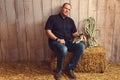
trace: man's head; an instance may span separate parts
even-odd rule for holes
[[[69,15],[71,8],[71,4],[69,3],[64,3],[61,9],[61,13],[63,17],[65,17]]]

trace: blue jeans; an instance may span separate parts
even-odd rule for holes
[[[74,70],[75,69],[77,64],[79,60],[82,55],[85,48],[85,46],[83,42],[77,43],[78,44],[72,43],[72,40],[71,40],[69,41],[68,41],[64,44],[62,44],[56,41],[50,41],[49,43],[49,47],[54,51],[57,56],[57,68],[58,70],[62,70],[63,68],[64,60],[66,56],[68,51],[71,52],[72,52],[73,55],[71,59],[70,60],[70,61],[67,66],[68,68]]]

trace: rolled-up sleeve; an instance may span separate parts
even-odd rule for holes
[[[74,21],[72,19],[72,27],[71,31],[72,33],[77,32],[77,31]]]
[[[52,17],[50,16],[47,21],[45,26],[45,30],[51,30],[53,26]]]

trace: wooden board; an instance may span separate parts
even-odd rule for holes
[[[88,16],[88,12],[89,8],[88,10],[89,2],[89,0],[79,0],[79,7],[78,12],[79,10],[78,15],[79,13],[78,18],[79,23],[78,24],[79,28],[78,29],[79,33],[80,33],[84,32],[82,30],[83,20],[87,18]]]
[[[18,36],[17,34],[18,40],[18,44],[19,56],[19,60],[22,61],[27,61],[27,47],[26,43],[27,45],[26,39],[27,41],[26,36],[27,38],[26,33],[25,21],[24,10],[24,5],[23,0],[16,0],[15,2],[16,16],[16,22],[17,30]]]
[[[105,19],[106,17],[105,23],[105,27],[110,28],[110,27],[113,28],[114,27],[115,17],[115,7],[114,0],[107,0],[106,5],[107,3],[106,8],[106,14]]]
[[[44,40],[43,36],[44,28],[43,23],[43,19],[42,6],[42,0],[33,0],[33,8],[34,12],[33,10],[34,17],[34,21],[35,35],[35,54],[34,52],[36,60],[37,61],[42,61],[44,58],[44,49],[43,38]]]
[[[61,6],[61,0],[52,0],[52,14],[55,15],[53,14],[58,14],[60,12]]]
[[[52,11],[51,12],[52,8],[51,6],[45,6],[47,5],[51,5],[51,3],[52,5],[51,0],[43,0],[43,20],[44,26],[42,27],[45,27],[46,22],[49,16],[51,15]],[[48,38],[45,32],[45,29],[44,32],[44,60],[50,60],[51,54],[52,53],[48,45]]]
[[[78,8],[78,0],[75,1],[71,0],[70,2],[72,6],[71,12],[70,15],[73,20],[74,20],[77,30],[79,26],[78,25],[78,16],[79,12],[75,10],[78,10],[79,6]]]
[[[120,42],[120,38],[119,34],[120,30],[120,0],[116,0],[115,5],[116,3],[115,8],[115,24],[114,28],[113,41],[112,51],[111,60],[117,62],[119,62],[120,60],[120,53],[119,55],[120,49],[119,50],[120,46],[119,44]]]
[[[89,0],[89,7],[88,16],[91,17],[95,18],[96,21],[96,15],[97,17],[96,13],[97,15],[97,0]]]
[[[35,31],[33,19],[33,6],[32,2],[33,4],[32,0],[24,0],[24,4],[25,18],[25,24],[27,35],[27,46],[28,54],[27,58],[28,56],[28,61],[35,61],[36,57],[35,56]]]
[[[115,5],[114,7],[115,3],[114,5],[114,0],[108,0],[110,1],[106,1],[106,13],[105,20],[105,24],[104,28],[107,29],[105,35],[105,44],[104,44],[108,53],[108,60],[111,61],[111,57],[113,53],[112,54],[112,49],[113,41],[111,40],[115,39],[113,37],[115,22],[114,24],[115,20]],[[107,38],[107,39],[106,40],[106,38]]]
[[[105,20],[106,14],[106,7],[107,3],[106,5],[106,0],[98,0],[97,5],[98,3],[97,13],[97,17],[96,22],[97,20],[96,26],[99,27],[105,27],[106,18]]]
[[[1,27],[2,17],[3,19],[2,14],[2,8],[1,4],[2,6],[2,1],[0,1],[0,32],[1,32],[1,29],[2,25]],[[2,57],[3,59],[2,54],[2,42],[1,35],[3,34],[0,33],[0,42],[1,40],[0,47],[0,62],[3,60]]]
[[[103,30],[104,32],[104,36],[105,34],[104,39],[104,45],[103,45],[105,48],[107,52],[107,60],[109,60],[110,62],[111,58],[112,52],[111,54],[112,49],[112,45],[113,33],[113,28],[104,28]]]
[[[9,53],[10,54],[5,55],[8,56],[10,61],[17,61],[19,59],[18,52],[18,42],[17,35],[17,31],[16,20],[15,22],[16,18],[15,7],[15,3],[14,2],[16,1],[12,0],[5,0],[5,4],[7,16],[6,14],[7,18],[7,22],[8,30],[8,38],[9,44],[8,42],[9,48],[8,46],[9,50],[8,49]]]
[[[61,5],[63,5],[65,3],[69,3],[71,1],[69,0],[61,0]]]
[[[0,23],[1,27],[0,31],[1,35],[0,38],[1,36],[1,48],[2,56],[1,56],[3,61],[7,61],[10,60],[9,53],[8,54],[8,49],[9,45],[7,44],[9,43],[8,40],[9,42],[8,37],[8,28],[7,23],[7,19],[6,15],[7,17],[5,4],[4,0],[1,0],[0,3],[1,3],[0,8],[1,6],[0,10],[1,8],[1,14],[0,19],[1,17],[0,21],[1,19]]]

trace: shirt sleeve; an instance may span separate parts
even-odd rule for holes
[[[72,19],[72,27],[71,31],[72,33],[77,32],[77,31],[74,21]]]
[[[51,30],[53,26],[52,17],[53,16],[50,16],[47,21],[45,26],[45,30],[49,29],[50,30]]]

